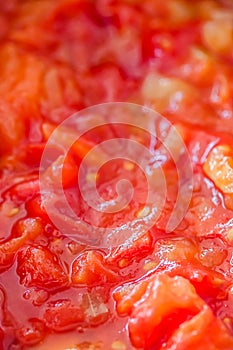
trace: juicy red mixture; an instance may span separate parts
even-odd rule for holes
[[[134,349],[157,350],[233,350],[233,344],[233,64],[233,1],[138,0],[9,0],[0,2],[0,171],[1,175],[0,234],[0,350],[43,349],[100,349],[127,350]],[[54,129],[71,114],[94,104],[113,101],[132,102],[151,107],[171,121],[182,136],[189,152],[193,170],[193,193],[187,213],[174,232],[166,232],[166,225],[176,201],[177,179],[174,165],[166,153],[161,154],[161,164],[167,180],[167,197],[160,217],[150,230],[114,248],[97,249],[69,237],[54,226],[44,207],[40,192],[39,173],[40,160],[46,143]],[[134,182],[137,194],[126,211],[112,219],[111,215],[96,217],[94,212],[86,206],[76,188],[77,174],[81,161],[93,146],[101,141],[108,131],[98,130],[93,134],[84,136],[76,143],[62,163],[62,183],[67,195],[79,213],[87,222],[107,227],[148,214],[150,207],[142,213],[145,185],[142,171],[133,164],[119,160],[104,166],[99,178],[89,170],[86,182],[96,180],[101,194],[106,200],[115,199],[114,177],[122,177]],[[48,179],[56,179],[60,163],[55,163],[46,174]],[[137,135],[142,144],[151,145],[153,140],[147,135]],[[129,129],[122,129],[123,136],[131,137],[134,132]],[[63,140],[70,137],[67,129],[63,134]],[[170,139],[170,147],[176,146]]]

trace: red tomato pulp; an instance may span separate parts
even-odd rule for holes
[[[165,350],[233,350],[233,72],[233,6],[231,1],[138,0],[20,0],[9,0],[0,2],[0,155],[1,225],[0,248],[0,349],[7,350],[44,349],[128,350],[132,349]],[[132,102],[152,108],[160,113],[175,126],[183,138],[191,159],[193,171],[193,193],[188,210],[179,226],[172,232],[166,232],[167,221],[176,202],[177,188],[176,166],[166,153],[156,149],[157,162],[162,168],[167,178],[167,196],[161,215],[152,228],[135,239],[128,238],[125,243],[113,248],[97,249],[65,236],[51,221],[40,194],[39,166],[46,143],[57,126],[75,112],[95,104],[116,101]],[[100,225],[108,227],[146,215],[151,208],[142,209],[146,196],[146,181],[142,170],[134,164],[122,159],[105,164],[98,175],[92,171],[92,164],[87,165],[86,189],[95,180],[100,193],[107,202],[116,199],[115,180],[123,178],[134,184],[135,195],[127,208],[115,215],[98,215],[83,201],[77,188],[77,172],[83,159],[91,149],[105,138],[137,136],[138,142],[154,150],[154,138],[121,125],[116,132],[108,127],[88,133],[74,143],[66,157],[59,160],[45,172],[47,181],[55,181],[62,169],[62,183],[68,199],[81,217],[94,227]],[[66,130],[59,137],[58,143],[65,142],[72,130]],[[177,147],[171,137],[170,146]]]

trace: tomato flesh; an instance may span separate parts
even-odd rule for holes
[[[94,2],[90,0],[9,0],[0,2],[0,195],[0,350],[43,350],[48,349],[105,350],[188,350],[233,350],[233,133],[232,129],[233,117],[233,6],[231,1],[145,0],[99,0]],[[65,127],[63,123],[69,116],[95,104],[120,101],[138,104],[153,109],[162,115],[173,125],[185,144],[191,166],[193,187],[189,205],[177,227],[169,231],[167,227],[177,201],[180,183],[177,170],[184,160],[178,153],[177,139],[166,128],[164,123],[150,126],[158,135],[152,135],[141,128],[124,123],[97,126],[103,116],[94,113],[91,122],[80,114],[76,114],[78,128],[90,127],[80,136],[73,126]],[[140,152],[135,152],[133,160],[120,157],[103,162],[115,149],[104,149],[100,144],[113,139],[119,140],[118,148],[126,152],[125,139],[133,141],[150,151],[150,158],[145,170],[140,166],[144,159]],[[58,213],[58,219],[70,222],[67,207],[72,208],[75,218],[66,233],[50,213]],[[121,194],[129,194],[123,180],[132,185],[134,192],[127,202],[121,208]],[[42,160],[48,149],[58,157],[47,163]],[[155,207],[159,214],[153,225],[146,225]],[[156,196],[148,202],[148,187],[152,183]],[[94,244],[81,239],[82,235],[91,233]],[[166,191],[163,204],[161,192],[164,185],[161,172],[164,174]],[[113,237],[107,235],[108,229],[118,233]],[[154,171],[154,176],[149,184],[147,175]],[[172,152],[163,146],[164,139]],[[189,179],[180,182],[184,188]],[[85,196],[95,200],[89,203]],[[78,227],[78,236],[72,233]],[[99,248],[95,242],[104,242]],[[91,191],[95,185],[94,199]],[[182,205],[186,195],[182,194]],[[59,207],[65,200],[67,205]]]

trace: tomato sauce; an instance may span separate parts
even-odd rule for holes
[[[0,196],[0,349],[5,350],[72,350],[172,350],[233,349],[233,67],[233,1],[137,0],[10,0],[0,2]],[[126,102],[143,106],[161,114],[182,138],[192,171],[192,190],[187,210],[172,231],[168,230],[169,219],[176,204],[179,184],[178,169],[183,160],[177,152],[177,140],[172,133],[167,133],[165,138],[173,157],[152,134],[125,124],[98,127],[85,133],[73,143],[64,157],[59,154],[62,147],[66,149],[75,135],[73,128],[59,127],[72,115],[88,107],[107,102]],[[61,198],[57,189],[62,184],[66,199],[76,216],[93,228],[118,229],[125,221],[138,222],[149,216],[154,206],[160,211],[157,220],[147,231],[142,225],[136,236],[121,234],[120,244],[99,246],[65,233],[51,218],[48,207],[55,209]],[[83,159],[103,141],[119,138],[129,139],[150,150],[153,155],[146,171],[140,165],[140,154],[132,161],[121,156],[98,167],[104,155],[99,147],[82,168]],[[148,186],[146,172],[159,167],[166,178],[166,194],[163,206],[159,193],[152,205],[147,205]],[[98,193],[110,211],[103,214],[90,207],[81,194],[91,192],[93,183],[97,184]],[[128,205],[119,210],[117,183],[123,179],[131,183],[134,191]],[[45,170],[41,168],[41,161],[52,136],[57,159]],[[155,172],[155,192],[161,189],[164,183],[160,172]],[[46,184],[55,186],[54,191],[46,195],[41,188],[41,179]],[[77,186],[79,170],[85,175],[81,187]],[[86,122],[79,112],[76,118],[83,126]],[[60,220],[67,216],[62,207]],[[182,192],[181,201],[185,202],[186,192]],[[100,119],[95,115],[93,125]],[[164,133],[162,123],[158,132]],[[126,192],[123,181],[121,191]]]

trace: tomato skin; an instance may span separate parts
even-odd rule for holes
[[[71,330],[76,328],[76,327],[84,322],[84,314],[83,310],[80,306],[72,304],[71,300],[65,299],[61,300],[57,300],[53,302],[48,303],[45,310],[43,314],[43,319],[45,323],[46,327],[56,332],[62,332]]]
[[[55,255],[50,252],[47,248],[40,246],[35,247],[33,246],[27,246],[18,253],[17,263],[17,273],[20,278],[20,283],[26,286],[36,286],[48,290],[55,290],[63,288],[68,286],[69,281],[68,276],[62,268],[57,259]]]

